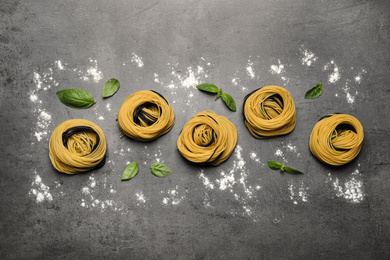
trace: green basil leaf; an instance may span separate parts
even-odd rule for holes
[[[223,93],[221,96],[224,101],[229,108],[230,110],[235,111],[236,111],[236,105],[234,100],[229,94]]]
[[[221,96],[222,92],[222,88],[218,90],[217,96],[215,100],[215,101]]]
[[[209,83],[203,83],[196,86],[196,88],[198,88],[200,90],[211,93],[218,93],[218,87],[213,84]]]
[[[274,161],[268,161],[267,163],[270,168],[273,169],[281,169],[282,164],[278,163],[280,162]]]
[[[304,173],[300,171],[289,167],[285,167],[285,169],[284,169],[287,173],[292,174],[302,174]]]
[[[115,94],[118,90],[120,86],[120,84],[118,80],[113,78],[109,80],[108,80],[105,85],[103,89],[102,96],[103,98],[107,98]]]
[[[84,90],[80,89],[66,89],[59,91],[56,93],[60,101],[67,106],[78,109],[84,109],[89,107],[96,103],[90,93]]]
[[[320,80],[320,83],[315,86],[308,91],[307,91],[305,95],[305,99],[313,99],[318,97],[322,94],[323,90],[322,83]]]
[[[139,170],[139,168],[137,162],[132,162],[126,167],[122,175],[121,180],[128,180],[136,176]]]
[[[284,172],[286,167],[284,163],[283,163],[280,169],[282,173],[283,172]]]
[[[169,175],[173,173],[173,172],[168,166],[163,163],[155,163],[151,164],[151,173],[158,177],[164,177]]]

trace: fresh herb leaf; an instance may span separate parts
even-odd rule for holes
[[[137,162],[132,162],[126,167],[122,175],[121,180],[128,180],[136,176],[139,170],[139,168]]]
[[[103,89],[102,96],[103,98],[107,98],[115,94],[118,90],[120,86],[120,84],[118,80],[113,78],[109,80],[108,80],[105,85]]]
[[[215,100],[215,101],[221,96],[222,92],[222,88],[218,90],[217,96]]]
[[[84,90],[80,89],[66,89],[59,91],[56,93],[60,101],[67,106],[77,109],[84,109],[89,107],[96,103],[90,93]]]
[[[278,162],[274,161],[268,161],[267,163],[270,168],[275,170],[280,169],[281,172],[285,172],[284,171],[290,174],[302,174],[304,173],[300,171],[286,166],[285,165],[284,163],[282,164]]]
[[[213,84],[209,83],[203,83],[196,86],[196,88],[198,88],[200,90],[211,93],[218,93],[218,87]]]
[[[274,170],[278,169],[281,169],[282,164],[278,163],[280,162],[273,161],[269,161],[267,162],[268,166],[272,169],[276,169]]]
[[[235,111],[236,111],[236,105],[234,100],[229,94],[223,93],[221,96],[224,101],[229,108],[230,110]]]
[[[287,173],[292,174],[302,174],[304,173],[300,171],[289,167],[285,167],[285,169],[284,169]]]
[[[313,87],[308,91],[307,91],[305,95],[305,99],[313,99],[318,97],[322,94],[323,90],[322,82],[320,80],[320,83]]]
[[[151,166],[151,173],[158,177],[164,177],[169,175],[173,173],[173,172],[168,166],[163,163],[153,163]]]

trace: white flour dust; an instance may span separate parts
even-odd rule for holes
[[[187,193],[188,195],[188,190],[183,191],[185,192],[181,192],[179,190],[179,186],[177,185],[176,184],[175,189],[168,190],[165,192],[166,191],[161,191],[162,195],[163,193],[165,197],[163,197],[162,204],[163,205],[177,205],[181,203],[186,197]],[[184,195],[180,195],[183,194],[184,193]]]
[[[144,63],[141,57],[140,57],[134,53],[132,55],[131,62],[135,63],[138,65],[136,66],[140,68],[144,66]]]
[[[328,75],[328,83],[334,84],[338,81],[340,80],[341,76],[340,71],[339,73],[339,68],[336,63],[332,60],[324,66],[324,71],[328,71],[329,69],[331,72],[332,73]]]
[[[345,84],[342,88],[346,95],[346,99],[348,103],[352,105],[355,101],[355,96],[358,95],[358,91],[355,91],[355,93],[352,92],[350,87],[349,86],[350,81],[348,79]]]
[[[137,204],[138,207],[140,204],[144,204],[146,203],[146,199],[142,191],[138,192],[135,194],[135,195],[137,199],[138,203]]]
[[[316,57],[314,53],[306,49],[301,48],[301,54],[303,57],[301,59],[302,65],[310,66],[319,58],[317,57]]]
[[[41,203],[45,201],[52,201],[53,199],[53,197],[51,193],[50,192],[50,187],[46,185],[42,182],[42,179],[38,174],[36,170],[34,170],[35,177],[33,182],[32,183],[32,188],[29,192],[29,194],[35,196],[35,199],[37,203]]]
[[[233,165],[231,169],[227,171],[221,170],[220,173],[220,177],[212,180],[205,174],[204,169],[201,169],[199,173],[199,178],[202,182],[205,188],[209,190],[217,190],[227,192],[232,195],[234,199],[240,203],[242,210],[242,216],[250,216],[255,222],[258,219],[252,215],[254,210],[250,203],[252,199],[256,198],[255,192],[261,189],[261,185],[252,186],[253,184],[248,181],[248,171],[246,168],[246,162],[243,157],[242,152],[242,147],[239,145],[237,145],[233,154],[231,158],[234,158]],[[205,202],[204,205],[210,205],[206,202],[210,199],[208,198],[203,198]],[[231,211],[230,214],[236,215],[241,213]]]
[[[256,162],[260,163],[260,158],[258,157],[256,153],[252,152],[251,154],[250,152],[250,158]]]
[[[284,153],[281,149],[277,149],[274,154],[276,157],[283,159],[284,162],[288,162],[286,158],[285,157]]]
[[[285,71],[284,68],[285,68],[283,64],[282,65],[279,59],[278,60],[278,65],[272,65],[271,64],[270,69],[269,71],[273,74],[281,74]]]
[[[205,187],[210,189],[214,189],[214,184],[211,182],[210,182],[209,178],[205,176],[204,171],[204,169],[201,169],[199,176],[199,179],[201,179]]]
[[[254,79],[255,75],[255,73],[253,67],[253,62],[250,60],[249,59],[246,67],[246,69],[247,75],[250,76],[251,79]]]
[[[113,200],[108,198],[107,194],[112,194],[116,193],[116,192],[111,185],[107,185],[107,179],[105,178],[102,183],[98,187],[98,182],[92,174],[88,179],[88,184],[81,189],[82,198],[81,201],[80,206],[91,210],[96,209],[103,211],[110,209],[114,211],[122,211],[124,207],[119,207],[117,203]],[[97,187],[104,190],[103,194],[106,194],[103,199],[99,198],[99,192],[96,192]],[[110,192],[106,192],[107,189]]]
[[[307,193],[308,187],[305,187],[303,182],[302,182],[298,185],[294,185],[294,183],[293,181],[289,181],[289,186],[290,198],[293,202],[294,204],[298,204],[299,201],[303,202],[307,202],[308,200],[308,195]]]
[[[354,203],[359,203],[363,201],[365,196],[363,188],[363,182],[361,179],[361,175],[358,169],[357,169],[350,174],[352,175],[348,177],[344,180],[344,184],[339,178],[333,178],[330,172],[328,176],[327,182],[331,183],[333,188],[336,193],[335,195],[338,197],[344,198],[347,202]]]

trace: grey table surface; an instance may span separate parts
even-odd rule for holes
[[[255,1],[182,1],[178,0],[162,1],[121,0],[109,1],[34,1],[0,0],[0,123],[1,134],[0,169],[1,174],[0,259],[326,259],[383,259],[389,257],[390,207],[389,133],[390,63],[389,55],[390,37],[390,2],[353,0],[339,1]],[[60,122],[75,118],[84,118],[96,123],[104,130],[108,145],[107,163],[103,168],[87,173],[69,176],[55,171],[50,162],[48,144],[51,133]],[[184,124],[196,113],[208,109],[225,116],[235,124],[239,134],[237,146],[229,160],[217,167],[202,168],[187,163],[176,150],[176,140]],[[265,140],[254,139],[243,124],[241,105],[244,96],[254,89],[268,85],[284,86],[294,98],[297,112],[297,127],[290,135]],[[170,100],[176,115],[175,125],[169,133],[151,143],[140,143],[121,136],[115,117],[123,100],[131,94],[144,89],[156,90]],[[319,162],[310,153],[308,141],[312,128],[319,118],[333,112],[349,113],[360,120],[364,128],[365,138],[361,153],[353,162],[341,167],[329,167]],[[66,107],[56,98],[56,92],[68,88],[79,88],[89,91],[97,101],[90,109],[78,110]],[[204,82],[214,83],[233,96],[237,103],[238,112],[230,112],[220,100],[214,102],[212,97],[197,90],[195,85]],[[269,160],[278,160],[303,171],[303,175],[295,176],[270,170],[265,163]],[[150,164],[157,161],[164,162],[175,172],[166,178],[157,178],[149,172]],[[102,99],[101,94],[105,81],[115,77],[122,83],[119,90],[112,98]],[[131,181],[121,182],[120,177],[127,163],[137,161],[140,166],[140,173]],[[316,100],[304,100],[305,92],[320,81],[324,82],[324,93]]]

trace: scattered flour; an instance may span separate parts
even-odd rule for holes
[[[355,96],[352,94],[351,93],[350,88],[348,84],[349,84],[349,80],[347,80],[344,87],[342,88],[346,95],[346,99],[349,104],[353,104],[355,101]],[[359,94],[358,93],[356,90],[355,95]]]
[[[281,149],[277,149],[274,154],[276,156],[279,158],[283,159],[285,161],[283,162],[288,162],[285,157],[283,151]]]
[[[38,175],[36,170],[34,170],[35,176],[35,178],[33,182],[32,183],[32,188],[29,193],[30,195],[34,195],[37,203],[41,203],[45,201],[52,201],[53,199],[53,197],[51,193],[50,192],[50,187],[49,187],[43,183],[41,177]]]
[[[164,205],[177,205],[181,203],[185,198],[188,192],[188,190],[185,190],[185,194],[184,195],[180,195],[178,189],[179,188],[177,184],[175,187],[175,189],[169,190],[167,190],[166,195],[167,196],[163,198],[162,203]],[[164,193],[164,191],[160,192],[163,193]]]
[[[111,111],[111,104],[109,103],[107,103],[106,107],[107,111]]]
[[[144,66],[144,62],[143,62],[141,57],[140,57],[134,53],[132,55],[131,62],[132,62],[136,63],[138,67],[142,67]]]
[[[93,209],[99,209],[103,211],[110,209],[116,212],[124,210],[124,206],[119,207],[118,204],[114,200],[107,198],[107,194],[112,194],[116,193],[116,192],[111,185],[107,185],[107,178],[104,178],[102,186],[97,186],[97,180],[91,175],[88,180],[88,184],[81,188],[81,193],[83,197],[81,200],[80,206],[84,208]],[[105,194],[103,199],[95,198],[99,196],[100,192],[95,196],[95,190],[97,187],[102,188],[105,190],[109,190],[109,193],[104,191],[102,194]]]
[[[246,71],[249,77],[253,79],[255,77],[255,73],[253,67],[253,61],[252,63],[249,59],[246,67]]]
[[[214,184],[210,182],[210,181],[204,174],[204,169],[201,169],[199,176],[199,179],[201,179],[205,187],[210,189],[214,189]]]
[[[55,63],[56,67],[60,70],[65,70],[65,68],[61,61],[62,60],[59,60],[55,61]]]
[[[293,181],[289,181],[289,188],[288,188],[290,192],[290,198],[293,202],[294,204],[298,204],[298,201],[306,202],[308,201],[308,197],[307,193],[308,187],[305,187],[303,182],[298,185],[294,185]]]
[[[145,196],[144,195],[142,191],[139,192],[135,194],[137,198],[137,200],[139,203],[137,204],[139,207],[140,203],[145,204],[146,202]]]
[[[303,56],[301,60],[302,61],[302,65],[310,66],[319,58],[317,57],[316,57],[314,53],[306,49],[301,49],[301,53]]]
[[[340,71],[339,73],[339,68],[336,63],[332,60],[324,66],[324,70],[326,71],[329,70],[333,68],[332,73],[328,75],[328,82],[332,84],[333,84],[340,80],[341,76]]]
[[[352,172],[351,176],[346,179],[342,185],[341,181],[336,177],[333,181],[333,179],[330,173],[329,173],[327,181],[332,183],[332,187],[336,192],[336,196],[339,197],[344,198],[347,202],[354,203],[359,203],[363,201],[365,196],[363,189],[363,182],[361,179],[361,175],[358,169],[356,169],[356,170]]]
[[[260,162],[260,158],[258,157],[256,153],[252,152],[251,154],[250,152],[250,158],[256,162]]]
[[[271,65],[270,68],[270,72],[273,74],[280,74],[284,72],[284,65],[282,64],[281,63],[279,59],[278,60],[278,65]]]
[[[89,60],[93,65],[88,68],[87,71],[87,75],[86,73],[83,77],[84,80],[90,80],[90,77],[96,83],[98,83],[102,78],[103,80],[103,74],[102,72],[98,70],[97,60],[93,60],[90,58]]]

